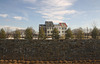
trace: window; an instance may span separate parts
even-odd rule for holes
[[[52,29],[52,27],[49,28]]]
[[[62,29],[63,31],[63,26]]]
[[[64,33],[64,31],[61,32]]]
[[[66,34],[66,31],[65,32]]]
[[[48,32],[49,34],[49,31]]]
[[[47,29],[49,29],[48,26]]]

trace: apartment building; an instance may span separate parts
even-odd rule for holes
[[[48,37],[52,36],[52,32],[54,28],[57,28],[59,32],[59,35],[60,37],[65,35],[65,31],[67,30],[67,26],[66,23],[63,23],[55,24],[51,21],[45,21],[45,24],[40,24],[39,27],[39,31],[41,27],[43,27],[45,32],[45,35]]]

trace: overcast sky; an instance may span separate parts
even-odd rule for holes
[[[18,28],[21,29],[29,27],[31,27],[37,31],[38,31],[38,28],[39,24],[44,23],[48,20],[52,21],[57,24],[57,23],[62,22],[66,23],[68,26],[69,27],[73,28],[72,29],[80,27],[85,28],[87,27],[92,28],[92,24],[95,23],[99,29],[100,27],[100,0],[0,0],[0,28],[7,27],[11,27],[9,28],[14,29]]]

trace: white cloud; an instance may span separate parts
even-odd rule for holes
[[[47,4],[50,6],[57,6],[55,7],[64,6],[68,6],[73,4],[69,1],[71,0],[43,0],[42,3]]]
[[[26,29],[24,28],[11,26],[1,26],[0,24],[0,30],[2,28],[7,29],[5,28],[9,28],[9,30],[13,30],[20,29]]]
[[[32,9],[37,9],[32,7],[27,7],[25,8]]]
[[[7,14],[0,14],[0,17],[3,17],[5,18],[9,15]]]
[[[53,20],[54,23],[59,23],[64,21],[58,20]]]
[[[33,3],[37,1],[35,0],[22,0],[25,2]]]
[[[66,20],[70,20],[72,18],[66,18]]]
[[[55,21],[59,23],[59,21],[62,21],[65,19],[64,15],[67,15],[76,13],[76,11],[74,10],[68,10],[67,8],[71,6],[72,4],[73,6],[73,3],[77,0],[43,0],[39,3],[41,3],[40,9],[36,12],[39,13],[43,15],[42,17],[46,19],[44,20],[49,20],[53,21],[58,20],[58,21]]]
[[[27,20],[27,18],[19,16],[14,16],[13,18],[17,20]]]
[[[71,16],[74,18],[79,17],[80,16],[84,16],[82,15],[86,16],[87,15],[86,11],[78,11],[73,15]]]
[[[95,10],[95,12],[100,12],[100,10]]]
[[[22,20],[23,17],[16,16],[12,18],[14,18],[14,19],[18,20]]]
[[[57,20],[53,19],[54,24],[55,23],[57,23],[64,22],[58,19]],[[46,19],[46,21],[51,21],[51,19]]]

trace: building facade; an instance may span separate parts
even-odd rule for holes
[[[51,21],[45,21],[45,24],[40,24],[39,27],[39,31],[42,26],[45,32],[45,36],[50,37],[52,36],[52,32],[54,28],[58,29],[60,38],[61,36],[65,36],[65,31],[67,30],[67,26],[66,23],[63,23],[55,24]]]

